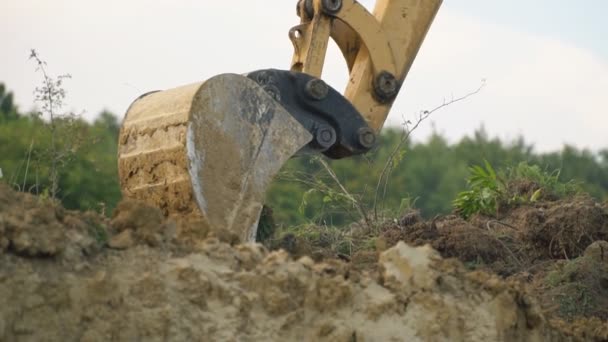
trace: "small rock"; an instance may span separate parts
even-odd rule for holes
[[[300,257],[297,261],[309,269],[313,267],[314,265],[315,264],[313,259],[308,256],[302,256],[304,257]]]
[[[399,226],[403,228],[411,226],[423,220],[422,219],[422,218],[419,210],[411,210],[405,214],[400,218],[398,222]]]
[[[375,248],[376,251],[381,252],[382,252],[388,249],[388,244],[385,238],[381,236],[377,238],[376,238],[374,242]]]
[[[411,291],[418,289],[428,289],[433,287],[438,273],[432,269],[432,261],[440,259],[439,253],[427,245],[419,247],[412,247],[401,241],[398,244],[382,253],[379,259],[379,263],[383,270],[382,277],[386,286],[395,289]]]
[[[608,261],[608,241],[595,241],[585,249],[584,256],[598,262],[603,262]]]
[[[125,249],[132,247],[134,244],[133,234],[131,229],[127,229],[120,233],[120,234],[113,236],[110,240],[108,244],[110,248],[122,250]]]

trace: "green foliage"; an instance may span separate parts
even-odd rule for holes
[[[256,233],[256,241],[264,241],[270,238],[274,233],[276,229],[276,225],[274,221],[272,209],[266,206],[263,206],[260,216]]]
[[[514,167],[508,169],[507,179],[510,182],[508,190],[513,190],[518,185],[527,185],[532,187],[534,191],[530,198],[520,196],[527,194],[521,194],[516,191],[522,189],[515,189],[516,193],[511,193],[511,201],[514,202],[521,200],[525,202],[534,202],[542,198],[557,199],[573,195],[580,191],[579,183],[573,180],[562,182],[560,179],[561,170],[554,170],[552,173],[542,169],[537,165],[531,165],[523,162]]]
[[[40,86],[35,88],[34,94],[36,103],[41,106],[40,111],[34,112],[35,116],[48,118],[48,124],[43,126],[49,130],[50,137],[48,146],[43,152],[42,158],[46,160],[46,164],[49,168],[49,191],[52,199],[56,199],[59,192],[59,179],[63,171],[74,157],[75,153],[84,137],[82,134],[82,122],[74,113],[62,111],[66,96],[66,92],[63,86],[63,81],[72,77],[66,74],[54,77],[49,74],[46,69],[46,62],[42,60],[36,51],[31,49],[30,59],[34,61],[36,65],[36,69],[42,76],[42,82]]]
[[[100,224],[96,222],[89,222],[88,226],[89,232],[89,233],[93,238],[99,246],[105,246],[108,242],[109,238],[108,233],[105,227]]]
[[[7,121],[13,120],[17,118],[17,108],[14,104],[14,96],[12,92],[8,92],[4,84],[0,82],[0,123]]]
[[[489,216],[496,216],[501,208],[534,202],[544,199],[557,199],[572,195],[579,191],[578,184],[573,181],[563,182],[559,180],[560,171],[547,172],[536,165],[531,165],[526,162],[522,162],[513,167],[509,167],[504,171],[497,173],[488,161],[484,161],[483,167],[477,165],[470,167],[470,175],[468,179],[468,190],[459,193],[453,203],[455,209],[462,217],[467,218],[477,213]]]
[[[453,199],[468,186],[466,180],[469,175],[469,165],[483,165],[485,160],[496,168],[509,171],[509,166],[525,162],[531,165],[538,165],[538,170],[560,170],[559,174],[543,172],[551,176],[545,180],[557,186],[564,184],[565,189],[573,188],[575,183],[554,182],[555,175],[562,179],[576,179],[581,189],[599,200],[608,199],[608,150],[595,153],[566,146],[563,151],[543,154],[534,153],[533,148],[521,139],[508,143],[489,137],[481,127],[472,137],[467,137],[451,145],[440,134],[435,134],[423,143],[406,142],[399,154],[404,158],[399,158],[390,174],[385,186],[380,186],[378,208],[381,217],[400,216],[405,211],[400,209],[403,199],[415,200],[415,205],[426,218],[453,211]],[[284,168],[282,176],[272,185],[267,197],[267,202],[274,210],[276,222],[280,224],[297,225],[312,222],[319,225],[344,225],[360,219],[345,197],[327,196],[316,190],[321,182],[330,187],[331,191],[342,193],[335,183],[330,179],[325,171],[310,156],[292,159]],[[349,193],[366,208],[372,208],[377,182],[388,156],[401,139],[402,131],[394,129],[386,129],[380,137],[378,147],[367,155],[335,161],[327,161]],[[539,192],[533,198],[534,192],[524,195],[531,200],[539,200],[551,194]],[[559,195],[561,190],[553,189]],[[512,171],[521,173],[523,169]],[[555,186],[543,186],[547,189]]]
[[[334,226],[323,225],[319,226],[311,224],[303,224],[303,225],[284,227],[276,231],[274,237],[263,242],[273,249],[282,248],[296,254],[303,253],[314,256],[330,256],[334,257],[339,255],[352,257],[355,252],[362,251],[372,251],[376,249],[375,238],[371,236],[362,234],[360,230],[344,229]]]
[[[96,121],[92,124],[82,121],[78,121],[79,129],[88,139],[78,150],[74,151],[69,163],[59,176],[59,190],[57,197],[66,208],[86,210],[92,209],[100,212],[103,207],[106,214],[110,214],[121,196],[117,175],[117,139],[111,129],[104,122]],[[6,182],[18,190],[39,194],[46,193],[50,198],[50,172],[48,160],[48,146],[50,139],[50,133],[46,126],[47,122],[32,116],[20,116],[20,118],[0,124],[0,165],[4,176],[1,180]]]
[[[77,149],[65,151],[70,154],[69,159],[60,159],[64,162],[69,162],[59,175],[57,197],[67,209],[73,209],[102,211],[109,215],[121,197],[117,176],[117,137],[119,124],[117,118],[110,113],[104,112],[92,124],[79,119],[71,121],[67,127],[61,119],[56,120],[57,143],[62,145],[67,136],[77,134],[86,138]],[[48,146],[50,146],[51,134],[49,122],[32,113],[28,114],[17,113],[11,120],[0,121],[0,167],[4,176],[0,179],[18,190],[51,197],[50,167]]]
[[[468,180],[469,190],[459,193],[453,204],[458,213],[465,218],[467,218],[476,213],[480,213],[486,215],[493,215],[498,209],[498,204],[501,197],[504,193],[504,184],[500,181],[491,165],[486,160],[483,167],[477,165],[470,167],[470,176]]]

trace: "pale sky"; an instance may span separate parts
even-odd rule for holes
[[[604,18],[608,10],[608,1],[598,0],[518,0],[504,1],[472,0],[445,0],[389,117],[388,123],[394,125],[422,110],[436,106],[446,99],[466,93],[478,87],[483,78],[488,82],[483,91],[464,102],[453,105],[437,113],[414,134],[421,141],[435,129],[454,141],[484,125],[490,135],[512,140],[522,135],[540,151],[560,149],[564,143],[595,150],[608,147],[608,23]],[[69,73],[73,77],[67,84],[69,106],[77,111],[85,111],[85,117],[92,120],[104,107],[121,117],[130,103],[142,93],[152,90],[165,89],[203,80],[216,74],[228,72],[241,73],[264,68],[288,68],[293,48],[287,37],[288,29],[299,22],[295,14],[295,0],[244,0],[222,1],[190,0],[0,0],[0,32],[4,38],[0,52],[0,81],[15,93],[18,106],[24,111],[33,107],[33,89],[41,82],[34,65],[28,58],[30,48],[35,48],[48,63],[51,74]],[[346,67],[338,50],[332,46],[326,61],[324,76],[326,82],[342,90],[347,80]],[[370,8],[375,1],[360,1]]]

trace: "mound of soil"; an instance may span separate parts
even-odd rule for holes
[[[499,219],[477,216],[467,221],[455,215],[444,216],[431,221],[423,221],[419,219],[401,219],[398,223],[383,227],[382,235],[390,246],[400,240],[416,245],[429,243],[445,257],[456,257],[467,263],[482,263],[494,271],[506,276],[544,260],[569,259],[578,257],[595,241],[608,240],[608,211],[589,197],[580,196],[552,202],[546,202],[525,206],[521,206],[503,214]]]
[[[608,210],[587,196],[579,196],[571,198],[544,202],[515,208],[502,214],[498,219],[478,216],[467,221],[457,216],[452,215],[425,222],[419,218],[412,220],[410,213],[396,224],[388,225],[383,228],[382,236],[390,247],[398,241],[404,241],[413,245],[429,244],[439,251],[443,257],[456,257],[471,269],[482,269],[524,282],[535,293],[548,317],[573,321],[581,317],[607,319],[608,305],[608,250],[605,242],[608,238]],[[605,260],[602,253],[605,248],[607,256]]]
[[[541,272],[537,272],[531,282],[536,296],[541,299],[541,303],[546,303],[544,310],[551,316],[557,316],[572,320],[582,317],[590,318],[594,317],[603,320],[608,320],[608,241],[598,241],[588,246],[583,255],[575,259],[559,261],[547,267]]]
[[[379,253],[403,241],[413,246],[431,245],[444,258],[457,258],[470,270],[481,270],[499,275],[505,280],[518,282],[535,296],[545,317],[556,327],[563,327],[563,321],[573,324],[571,328],[586,336],[595,336],[608,341],[608,245],[608,209],[586,196],[576,196],[571,198],[540,202],[503,210],[498,218],[479,216],[466,220],[457,215],[448,215],[425,221],[416,211],[408,212],[399,219],[382,224],[377,228],[366,228],[359,224],[341,232],[310,234],[306,231],[298,235],[293,233],[286,234],[268,245],[272,248],[284,248],[295,256],[310,255],[322,258],[332,257],[348,260],[350,269],[372,271],[376,270]],[[333,240],[344,240],[350,243],[350,253],[341,251],[336,244],[324,243]]]
[[[68,259],[77,259],[83,255],[98,252],[107,237],[107,231],[108,220],[103,217],[92,212],[82,213],[68,211],[56,205],[51,200],[40,197],[31,196],[13,191],[3,183],[0,183],[0,253],[9,253],[24,257],[54,257],[58,255]]]
[[[292,258],[284,251],[270,252],[260,244],[231,245],[216,238],[196,238],[197,222],[166,219],[156,210],[136,202],[124,202],[110,221],[93,213],[69,212],[32,196],[14,192],[0,184],[0,329],[0,341],[115,341],[160,340],[183,341],[195,340],[296,341],[418,341],[439,340],[462,341],[568,341],[575,339],[601,340],[604,331],[598,322],[550,325],[535,301],[517,280],[507,281],[483,271],[469,271],[455,259],[445,260],[430,246],[413,247],[401,242],[382,252],[374,268],[379,272],[360,272],[336,258],[315,263],[310,257]],[[597,259],[596,249],[585,253]]]

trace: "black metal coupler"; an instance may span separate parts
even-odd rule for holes
[[[273,69],[265,69],[249,73],[247,77],[253,80],[257,83],[278,102],[301,124],[315,137],[308,146],[307,150],[320,152],[333,159],[338,159],[368,152],[375,145],[376,139],[375,133],[367,124],[364,118],[344,96],[321,80],[304,73]]]

